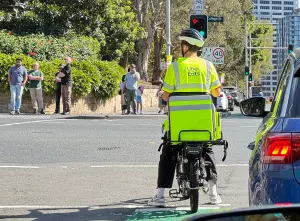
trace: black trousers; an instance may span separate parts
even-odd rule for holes
[[[172,188],[172,186],[174,178],[176,165],[177,162],[176,157],[173,151],[172,152],[172,147],[168,145],[164,145],[162,149],[162,154],[161,152],[158,171],[157,189],[158,188]],[[211,148],[205,148],[203,155],[204,161],[208,161],[212,164],[211,171],[206,171],[208,176],[208,180],[210,180],[216,183],[217,179],[217,175],[216,164],[214,156],[214,153]]]
[[[59,113],[60,111],[60,106],[61,92],[61,83],[56,83],[56,105],[55,112]]]

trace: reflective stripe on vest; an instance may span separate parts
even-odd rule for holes
[[[192,89],[200,89],[204,90],[205,89],[208,93],[210,90],[210,84],[211,66],[209,61],[205,60],[206,68],[206,84],[189,83],[181,84],[180,82],[180,78],[179,67],[177,61],[176,61],[172,63],[173,65],[175,76],[175,87],[174,87],[170,85],[164,85],[167,89],[174,90],[187,89],[191,88]],[[216,82],[212,82],[216,85],[218,84],[218,81],[214,81]]]
[[[176,111],[195,110],[209,110],[213,108],[213,106],[211,98],[209,95],[190,95],[188,96],[171,96],[169,99],[169,111]]]

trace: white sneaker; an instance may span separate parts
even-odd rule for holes
[[[209,195],[211,203],[212,204],[221,204],[222,202],[222,200],[217,191],[217,187],[216,183],[215,183],[211,181],[207,182],[209,183]]]
[[[218,205],[216,204],[221,204],[222,202],[222,200],[219,194],[215,195],[209,195],[211,203],[211,204]]]
[[[155,196],[151,198],[148,202],[149,207],[150,206],[161,207],[165,207],[165,199],[163,198],[158,198],[156,194]]]

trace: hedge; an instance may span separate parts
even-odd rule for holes
[[[116,95],[118,91],[121,78],[127,71],[114,62],[102,61],[93,59],[89,59],[80,61],[74,59],[72,63],[71,62],[73,81],[72,93],[75,98],[83,97],[90,95],[102,100],[106,100]],[[0,92],[9,92],[9,86],[7,78],[7,74],[10,67],[15,64],[16,58],[21,57],[23,61],[23,65],[26,67],[27,71],[31,70],[34,62],[37,62],[33,58],[23,55],[8,55],[0,53]],[[59,64],[64,63],[64,61],[59,59],[55,59],[50,61],[39,61],[40,69],[44,74],[43,88],[44,94],[54,96],[55,94],[55,75],[58,71]],[[28,91],[27,87],[24,91]]]
[[[35,59],[40,61],[45,60],[52,60],[58,58],[62,58],[67,55],[68,55],[79,60],[85,59],[88,57],[95,59],[99,58],[100,48],[100,44],[98,40],[92,37],[78,36],[71,34],[67,36],[58,38],[53,36],[38,35],[16,36],[12,32],[8,31],[0,31],[0,53],[9,54],[24,54],[34,58]]]

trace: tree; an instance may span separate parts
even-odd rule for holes
[[[97,38],[101,44],[101,55],[104,60],[119,60],[125,54],[131,53],[134,49],[134,43],[138,38],[140,31],[140,27],[136,19],[135,14],[132,10],[130,0],[80,0],[76,1],[70,0],[28,0],[28,4],[22,17],[11,16],[13,17],[0,23],[2,27],[12,31],[17,34],[43,33],[47,35],[52,35],[61,36],[71,31],[77,34],[91,36]]]
[[[164,0],[132,0],[133,6],[135,11],[137,15],[137,19],[139,23],[143,28],[144,31],[141,34],[139,41],[137,43],[138,52],[137,67],[140,73],[142,78],[146,79],[149,77],[147,73],[148,69],[148,63],[154,36],[157,29],[162,26],[163,22]]]
[[[260,79],[262,76],[271,72],[273,68],[272,61],[272,50],[270,49],[255,49],[250,51],[252,56],[251,55],[252,71],[251,69],[256,84],[260,84]],[[255,47],[272,47],[273,45],[273,27],[271,23],[267,21],[256,21],[255,25],[250,23],[249,30],[251,37],[252,46]],[[261,23],[270,23],[268,24],[259,24]]]

